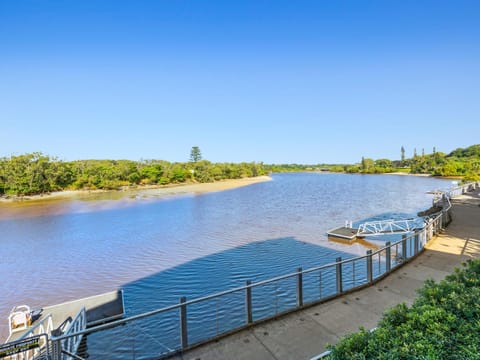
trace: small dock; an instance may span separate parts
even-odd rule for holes
[[[358,229],[355,228],[342,226],[328,231],[327,234],[329,238],[335,238],[347,240],[352,241],[356,239],[357,237]]]
[[[23,338],[38,327],[43,324],[45,329],[49,328],[55,336],[61,335],[62,329],[66,329],[65,325],[71,323],[84,308],[86,320],[86,328],[123,318],[124,314],[123,290],[117,290],[111,292],[71,301],[55,305],[45,307],[32,312],[32,320],[31,325],[24,329],[20,330],[13,330],[7,340],[7,343],[14,342]],[[47,327],[47,322],[52,323]]]

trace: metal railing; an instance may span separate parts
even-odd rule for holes
[[[357,232],[357,236],[376,236],[381,235],[392,234],[409,233],[415,229],[417,225],[416,219],[401,219],[399,220],[389,219],[387,220],[382,220],[365,222],[360,224]]]
[[[36,346],[27,350],[14,355],[9,356],[8,360],[27,360],[39,358],[42,355],[49,355],[48,340],[48,334],[50,334],[53,329],[53,324],[52,315],[48,314],[37,324],[30,329],[14,342],[13,341],[12,345],[25,343],[29,339],[35,338],[35,344]]]
[[[450,196],[455,196],[457,189],[442,196],[442,211],[430,217],[423,227],[409,234],[403,234],[400,241],[387,242],[384,247],[374,251],[368,250],[364,256],[346,259],[339,258],[333,263],[304,270],[300,267],[294,272],[266,280],[253,283],[248,281],[242,286],[191,300],[181,297],[179,303],[159,309],[88,329],[51,338],[53,349],[61,350],[53,352],[52,360],[83,359],[70,349],[63,348],[70,338],[80,339],[88,335],[88,355],[90,359],[111,357],[124,359],[137,358],[156,359],[165,357],[246,327],[307,306],[324,301],[371,284],[387,275],[423,250],[427,242],[449,223]],[[86,348],[80,350],[87,352]]]
[[[446,227],[451,220],[451,217],[449,212],[451,208],[451,203],[450,199],[464,194],[467,192],[475,190],[480,187],[480,182],[472,182],[460,186],[454,187],[447,191],[438,191],[434,192],[433,207],[442,207],[442,211],[429,218],[425,227],[425,243],[420,244],[421,248],[423,248],[428,240],[430,238],[437,234],[442,228]],[[310,359],[311,360],[315,360],[328,359],[332,353],[329,349],[320,354]],[[371,333],[376,330],[376,328],[370,330]]]
[[[84,306],[77,314],[70,324],[67,329],[63,335],[63,340],[61,340],[60,345],[58,342],[54,342],[53,350],[52,350],[54,358],[60,358],[68,360],[78,359],[77,352],[83,337],[82,331],[86,329],[86,311]],[[66,355],[62,356],[61,354]]]

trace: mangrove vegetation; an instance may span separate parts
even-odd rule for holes
[[[264,164],[260,162],[225,163],[213,163],[202,158],[201,149],[197,146],[192,147],[189,162],[170,162],[163,160],[89,160],[63,161],[39,152],[0,158],[0,196],[19,196],[49,193],[53,191],[86,189],[90,190],[101,189],[109,190],[132,186],[165,185],[198,182],[202,183],[259,176],[275,172],[302,172],[306,171],[375,174],[398,172],[417,174],[428,174],[436,176],[446,176],[461,177],[466,180],[480,180],[480,145],[473,145],[469,147],[457,149],[448,154],[438,151],[434,148],[432,153],[426,155],[423,149],[420,155],[414,150],[412,158],[405,158],[405,148],[401,146],[401,160],[391,160],[384,158],[375,160],[363,157],[358,164]]]
[[[266,174],[262,163],[214,163],[201,159],[200,153],[196,149],[194,152],[193,161],[182,163],[173,163],[162,160],[144,160],[140,161],[122,160],[91,160],[63,161],[38,152],[15,156],[0,158],[0,195],[12,195],[19,196],[49,193],[54,191],[86,189],[91,190],[102,189],[109,190],[132,186],[163,185],[200,182],[199,183],[258,176]]]

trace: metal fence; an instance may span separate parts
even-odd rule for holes
[[[442,210],[428,219],[423,227],[414,231],[409,235],[403,235],[400,241],[387,242],[385,246],[375,251],[368,250],[364,256],[346,259],[338,258],[334,263],[307,269],[298,268],[292,273],[253,283],[248,281],[243,286],[194,299],[180,298],[178,303],[173,305],[81,331],[50,338],[53,360],[68,359],[101,359],[105,358],[128,359],[159,359],[260,322],[304,307],[330,299],[371,284],[387,275],[423,250],[427,242],[445,227],[450,221],[450,197],[463,193],[464,189],[460,188],[436,198],[433,204],[442,206]],[[64,346],[74,340],[78,350],[74,353]]]

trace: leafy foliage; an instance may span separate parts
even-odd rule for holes
[[[466,148],[459,148],[453,151],[448,155],[444,153],[435,151],[431,154],[416,156],[409,161],[412,173],[422,173],[443,176],[463,176],[467,180],[476,180],[480,179],[480,145],[473,145]]]
[[[357,165],[352,165],[345,168],[346,173],[383,173],[395,171],[395,172],[408,170],[412,174],[429,174],[437,176],[445,176],[462,177],[467,181],[480,180],[480,145],[473,145],[465,149],[461,148],[455,150],[448,154],[438,151],[434,148],[432,154],[426,154],[422,149],[422,155],[418,156],[415,148],[413,158],[405,159],[404,154],[405,150],[402,145],[401,152],[402,160],[397,160],[391,161],[387,159],[374,160],[362,157],[361,163]]]
[[[262,163],[222,163],[214,164],[206,160],[200,160],[194,163],[172,163],[160,160],[147,160],[138,162],[127,160],[85,160],[66,162],[45,155],[41,153],[33,153],[5,158],[0,158],[0,195],[14,195],[18,196],[40,194],[67,189],[116,189],[125,186],[148,185],[162,185],[182,183],[190,181],[207,182],[257,176],[266,174]]]
[[[466,262],[463,269],[458,269],[438,284],[429,279],[419,291],[419,296],[410,309],[404,304],[398,305],[386,312],[375,331],[370,332],[363,329],[342,339],[337,345],[331,348],[332,352],[331,359],[480,359],[480,305],[478,301],[480,294],[480,260]]]

